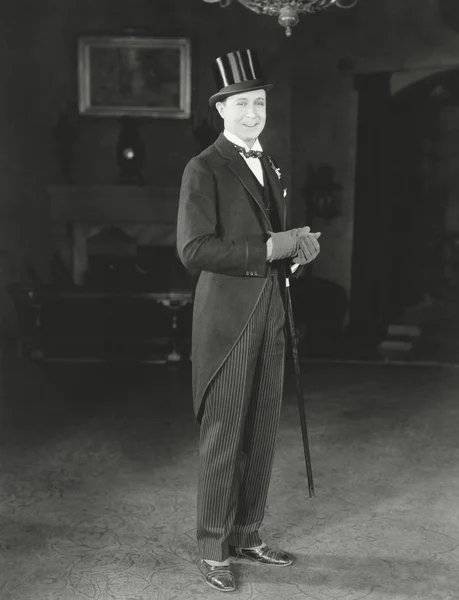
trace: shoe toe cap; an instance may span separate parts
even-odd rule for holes
[[[213,572],[207,574],[207,580],[210,585],[215,588],[222,591],[233,591],[235,588],[234,576],[230,573],[211,573]]]

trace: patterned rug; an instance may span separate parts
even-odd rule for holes
[[[0,599],[7,600],[194,600],[218,597],[218,593],[206,587],[196,567],[195,525],[198,428],[191,410],[189,370],[147,367],[127,368],[38,365],[14,363],[5,368],[1,377],[0,568]],[[459,373],[456,369],[336,364],[306,366],[303,376],[316,490],[315,500],[308,499],[304,461],[292,373],[289,367],[274,469],[262,533],[267,543],[294,553],[297,562],[288,570],[242,564],[234,564],[238,588],[234,596],[243,600],[451,600],[459,598],[457,568],[459,557],[459,446],[457,430],[459,415]]]

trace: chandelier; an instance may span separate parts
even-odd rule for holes
[[[292,35],[292,27],[298,23],[301,14],[310,13],[316,13],[333,6],[341,8],[351,8],[357,4],[358,0],[236,0],[242,5],[258,14],[278,17],[278,23],[285,28],[285,32],[288,37]],[[221,7],[225,8],[232,4],[234,0],[203,0],[209,3],[219,3]]]

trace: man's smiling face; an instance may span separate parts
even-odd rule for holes
[[[223,101],[216,104],[217,109],[224,122],[225,129],[238,137],[250,147],[251,147],[263,130],[266,122],[266,91],[261,89],[259,90],[253,90],[232,95]]]

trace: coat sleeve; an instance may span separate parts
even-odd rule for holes
[[[190,270],[206,271],[235,276],[265,276],[268,269],[266,259],[266,244],[261,242],[227,239],[218,235],[218,206],[217,187],[214,175],[203,158],[195,157],[187,164],[183,175],[179,203],[177,230],[177,250],[180,258],[185,267]]]

